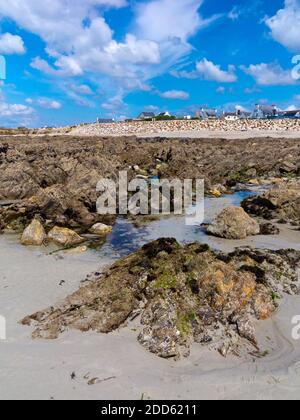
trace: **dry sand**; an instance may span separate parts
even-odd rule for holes
[[[175,131],[149,132],[145,131],[144,133],[136,135],[138,138],[142,138],[146,137],[153,138],[173,138],[177,139],[180,138],[187,139],[185,138],[194,139],[210,139],[219,138],[227,140],[244,140],[256,138],[290,139],[300,139],[300,130],[296,131],[286,131],[264,130],[231,131],[226,131],[218,130],[214,131],[210,130],[196,130],[190,131],[186,131]]]

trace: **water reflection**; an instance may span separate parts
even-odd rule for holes
[[[159,220],[142,227],[135,227],[132,222],[124,218],[119,218],[115,224],[113,232],[109,237],[107,242],[100,252],[111,255],[124,256],[136,251],[142,246],[147,243],[162,237],[169,237],[176,238],[179,243],[189,243],[197,241],[204,242],[213,242],[203,231],[200,226],[188,226],[185,222],[185,217],[175,216]],[[216,215],[223,209],[231,205],[239,205],[246,198],[256,194],[254,192],[246,191],[242,191],[234,194],[225,196],[221,198],[206,198],[204,206],[205,208],[205,223],[210,223]],[[216,238],[212,239],[216,243]]]

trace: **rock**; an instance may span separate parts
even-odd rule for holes
[[[216,218],[212,224],[208,227],[207,232],[215,236],[228,239],[245,239],[251,235],[258,235],[260,232],[260,228],[258,223],[253,219],[240,207],[231,206],[222,211]]]
[[[25,318],[22,323],[28,325],[33,323],[36,327],[32,337],[54,339],[70,328],[85,332],[90,330],[105,333],[113,332],[141,313],[138,341],[149,351],[163,358],[188,356],[192,341],[216,350],[224,349],[221,353],[225,356],[231,352],[236,354],[241,346],[256,346],[255,327],[255,320],[263,320],[271,316],[278,307],[277,297],[285,293],[295,294],[299,293],[297,272],[300,266],[300,252],[291,250],[279,251],[255,250],[247,248],[237,249],[232,253],[228,254],[213,251],[202,244],[193,244],[182,246],[173,239],[161,239],[145,246],[140,250],[117,262],[103,273],[95,273],[87,278],[87,284],[59,303]]]
[[[288,173],[295,172],[297,169],[296,165],[293,163],[289,161],[285,161],[279,166],[281,167],[279,169],[281,173]]]
[[[93,225],[91,229],[90,230],[91,233],[96,235],[103,236],[107,235],[111,233],[113,229],[112,227],[101,223],[96,223],[98,224]]]
[[[213,189],[209,191],[210,194],[217,198],[220,198],[222,195],[221,191],[220,191],[217,189]]]
[[[22,235],[21,240],[22,245],[29,246],[41,246],[46,238],[46,234],[43,226],[39,220],[35,219],[31,222],[31,223],[24,231]]]
[[[255,345],[257,345],[257,341],[255,332],[255,328],[253,324],[249,318],[247,317],[241,317],[236,320],[239,334],[241,337],[246,339],[251,342]]]
[[[280,230],[278,227],[271,223],[266,223],[268,222],[260,224],[260,234],[263,235],[276,235],[280,234]]]
[[[269,190],[261,196],[251,197],[242,202],[242,206],[247,213],[262,217],[267,220],[282,219],[288,222],[298,222],[300,219],[300,184],[299,180],[282,182],[275,187]]]
[[[245,173],[246,176],[248,177],[255,178],[257,175],[257,170],[254,168],[249,168]]]
[[[48,238],[57,244],[64,246],[72,246],[77,245],[85,241],[84,238],[80,237],[76,232],[69,229],[68,228],[54,227],[48,234]]]
[[[260,181],[257,179],[250,179],[248,183],[252,185],[260,185]]]

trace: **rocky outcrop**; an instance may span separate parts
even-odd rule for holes
[[[33,334],[34,338],[54,339],[69,328],[84,331],[93,330],[102,333],[108,333],[118,328],[131,319],[141,316],[138,340],[147,350],[163,358],[189,356],[190,347],[193,342],[208,346],[225,356],[231,351],[237,354],[243,345],[250,349],[258,346],[255,334],[255,320],[263,320],[269,317],[278,306],[278,300],[283,293],[295,294],[299,292],[297,272],[300,262],[300,252],[292,251],[259,251],[247,249],[241,249],[229,254],[217,253],[210,250],[208,246],[198,243],[182,247],[173,239],[161,239],[145,246],[138,252],[118,261],[102,275],[98,274],[86,285],[57,305],[29,316],[21,322],[25,325],[35,324],[36,328]]]
[[[300,223],[300,182],[298,179],[293,181],[279,183],[277,187],[272,189],[261,196],[252,197],[243,201],[242,206],[247,213],[259,216],[269,220],[276,219],[287,222]]]
[[[54,242],[59,245],[66,246],[74,246],[79,244],[85,241],[85,239],[80,236],[74,231],[67,228],[55,227],[48,233],[48,239]]]
[[[246,212],[240,207],[230,206],[222,211],[216,218],[211,225],[208,226],[207,231],[210,234],[221,238],[238,240],[239,239],[245,239],[249,236],[253,235],[257,235],[260,233],[260,229],[259,224],[255,220],[248,216]]]
[[[35,219],[30,223],[30,224],[24,231],[22,235],[21,240],[22,245],[29,246],[41,246],[45,240],[46,238],[46,233],[43,226],[39,220]]]
[[[246,139],[240,140],[204,139],[200,142],[196,139],[179,139],[149,138],[139,139],[132,137],[91,138],[54,136],[28,137],[0,137],[0,200],[21,200],[21,203],[0,210],[0,229],[9,225],[21,233],[36,215],[53,224],[72,228],[80,226],[87,231],[96,223],[114,224],[115,217],[97,215],[96,208],[97,193],[96,186],[100,179],[105,178],[117,179],[119,170],[127,170],[129,180],[141,173],[144,177],[155,176],[170,179],[205,179],[206,192],[212,191],[216,196],[226,191],[225,184],[229,187],[248,182],[254,178],[279,177],[285,176],[287,169],[289,177],[298,175],[300,169],[299,146],[300,140],[276,139],[276,148],[274,148],[274,139]],[[179,121],[171,124],[187,124]],[[112,125],[115,131],[120,125]],[[144,130],[144,122],[140,124]]]

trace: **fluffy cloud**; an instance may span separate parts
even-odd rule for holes
[[[298,110],[298,106],[297,108],[295,105],[292,105],[288,106],[289,107],[285,110],[288,111],[294,111]]]
[[[196,64],[196,70],[190,72],[186,71],[180,71],[172,72],[172,75],[176,77],[193,79],[200,78],[207,81],[215,81],[221,83],[232,83],[237,81],[237,77],[235,73],[235,67],[231,65],[229,66],[227,71],[221,69],[221,65],[217,65],[210,61],[205,58]]]
[[[0,124],[5,127],[26,126],[31,125],[32,122],[35,116],[35,110],[31,106],[18,103],[11,103],[7,102],[1,93],[0,100]]]
[[[43,108],[48,109],[56,110],[61,109],[62,105],[59,101],[46,99],[39,99],[37,102],[38,105]]]
[[[157,44],[144,40],[138,40],[132,35],[127,36],[124,43],[118,43],[113,40],[113,33],[103,17],[99,15],[98,6],[117,7],[125,6],[128,2],[121,0],[44,0],[41,4],[40,0],[12,0],[8,3],[0,2],[0,14],[13,20],[21,27],[39,36],[47,45],[46,51],[54,66],[45,60],[38,57],[32,63],[33,67],[50,75],[78,76],[90,71],[104,73],[111,76],[130,76],[133,72],[130,66],[134,64],[159,62],[159,52]]]
[[[124,0],[43,0],[11,0],[7,2],[0,2],[0,16],[7,17],[16,22],[19,27],[37,35],[45,42],[48,58],[35,57],[31,62],[31,67],[53,77],[71,77],[86,76],[100,84],[100,76],[102,86],[106,85],[110,91],[114,89],[115,95],[119,95],[123,92],[137,89],[146,91],[150,89],[146,82],[152,78],[162,74],[191,51],[192,47],[189,43],[189,37],[193,35],[200,29],[208,25],[218,17],[213,15],[210,19],[203,19],[198,11],[204,0],[151,0],[147,2],[133,4],[134,22],[129,33],[120,41],[115,39],[113,31],[105,20],[103,11],[104,7],[124,7],[129,3]]]
[[[4,102],[0,102],[0,117],[8,117],[23,116],[27,116],[33,114],[34,110],[33,108],[22,104],[9,104]]]
[[[42,108],[47,109],[51,109],[56,110],[61,109],[62,105],[60,102],[55,100],[46,98],[42,98],[35,100],[31,98],[27,98],[26,101],[27,104],[33,105],[35,104]]]
[[[187,41],[188,37],[196,33],[200,28],[208,25],[215,17],[205,20],[197,13],[203,3],[203,0],[182,0],[178,1],[170,0],[153,0],[138,6],[137,21],[138,32],[140,36],[161,43],[168,39],[175,39],[183,41],[181,42]]]
[[[221,67],[206,59],[204,59],[196,64],[196,69],[197,73],[205,80],[215,81],[223,83],[231,83],[236,81],[237,77],[235,74],[235,66],[229,66],[227,71],[222,70]]]
[[[270,28],[273,39],[275,40],[291,51],[296,52],[296,53],[300,51],[300,0],[285,0],[284,8],[279,10],[276,15],[270,18],[266,19],[265,24]]]
[[[241,68],[245,73],[253,77],[258,85],[269,86],[282,86],[293,85],[297,83],[292,77],[290,70],[284,70],[279,64],[275,63],[271,63],[267,64],[265,63],[254,65],[250,65],[249,67],[243,66]]]
[[[189,99],[189,95],[187,92],[175,90],[171,90],[169,91],[163,92],[159,92],[159,96],[166,99],[172,99],[187,100]]]
[[[16,35],[13,35],[9,33],[5,33],[5,34],[0,35],[0,54],[24,54],[25,52],[25,48],[23,40],[20,36]]]

